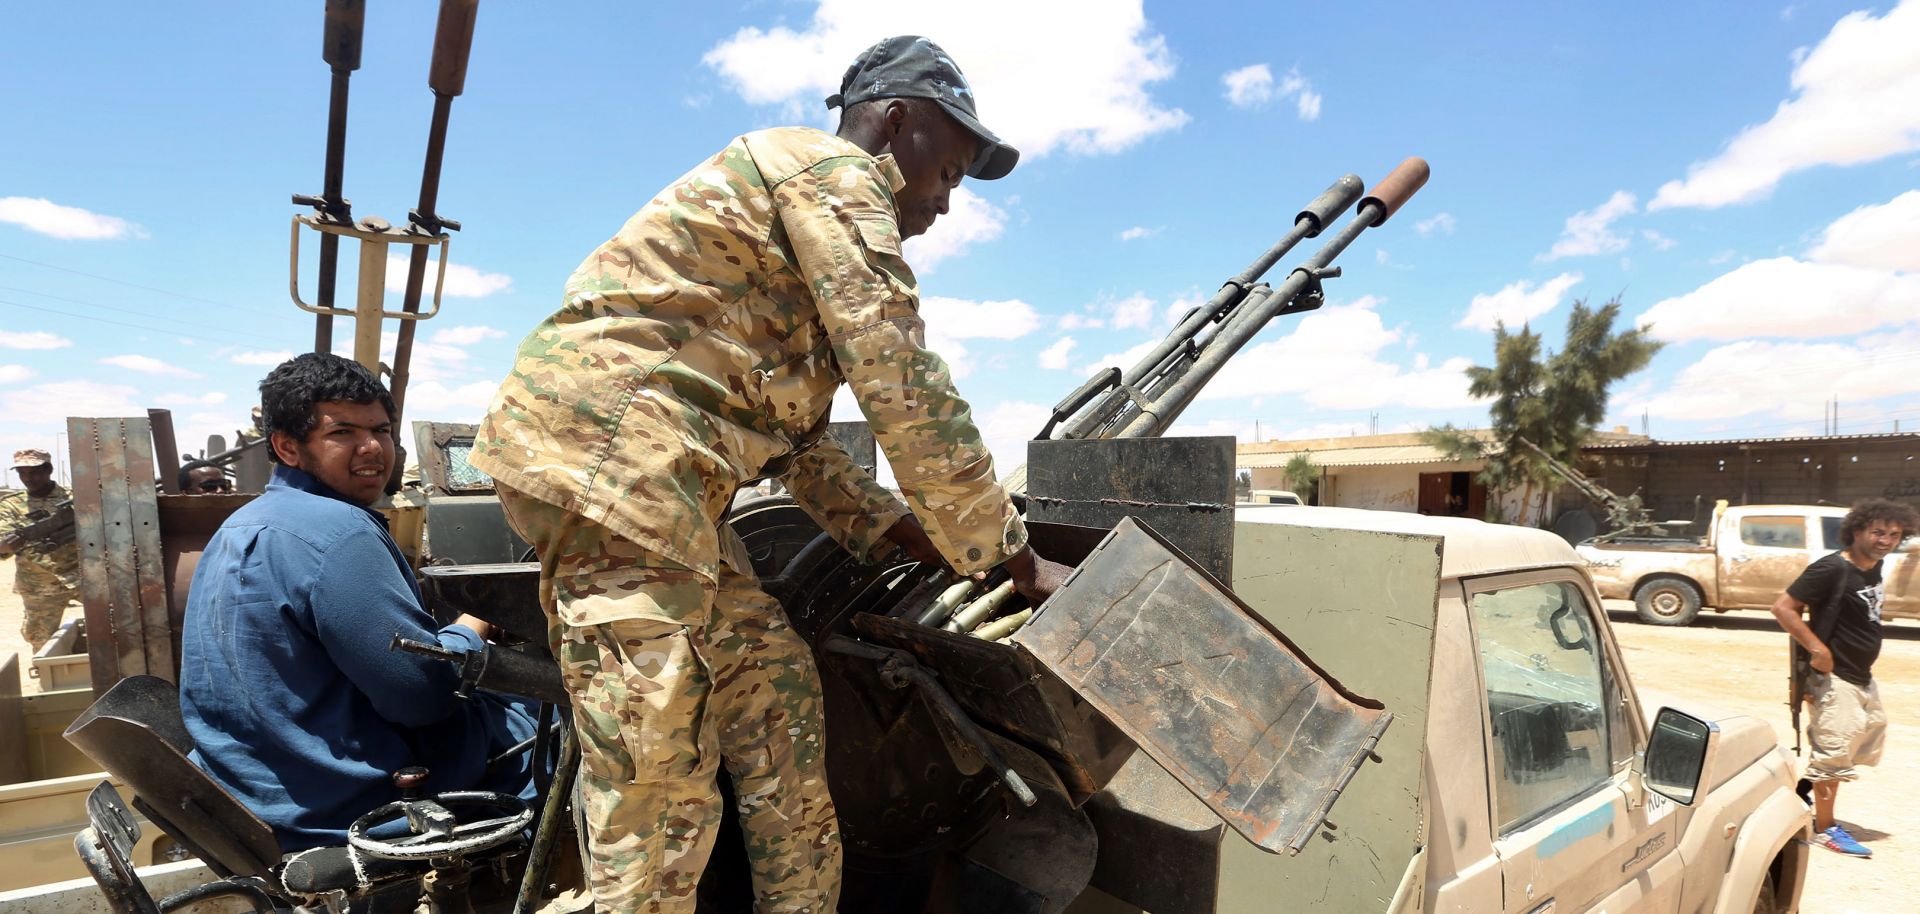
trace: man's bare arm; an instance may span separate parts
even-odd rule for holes
[[[1801,616],[1807,605],[1784,592],[1776,601],[1771,608],[1778,623],[1795,641],[1808,651],[1812,668],[1823,674],[1830,674],[1833,669],[1833,658],[1829,649],[1814,633]]]

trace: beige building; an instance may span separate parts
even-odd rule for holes
[[[1475,478],[1485,460],[1449,460],[1436,448],[1422,442],[1418,432],[1242,444],[1238,448],[1237,467],[1249,471],[1254,489],[1291,489],[1284,467],[1301,454],[1318,470],[1317,504],[1449,516],[1484,517],[1487,509],[1488,489]],[[1532,504],[1523,506],[1524,492],[1505,495],[1501,515],[1518,523],[1537,524],[1544,508],[1536,492]],[[1648,441],[1645,437],[1628,434],[1621,427],[1612,432],[1595,432],[1589,445]],[[1554,517],[1553,497],[1547,497],[1543,516]],[[1486,441],[1490,432],[1470,429],[1468,433]]]

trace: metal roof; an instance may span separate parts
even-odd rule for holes
[[[1440,449],[1429,445],[1408,445],[1321,449],[1239,454],[1236,458],[1237,466],[1243,468],[1272,468],[1283,467],[1295,456],[1306,454],[1313,465],[1321,467],[1350,467],[1462,462],[1449,459]]]
[[[1582,450],[1604,450],[1768,444],[1809,444],[1876,441],[1920,440],[1920,433],[1900,432],[1883,432],[1839,435],[1795,436],[1674,441],[1666,440],[1652,440],[1633,442],[1592,442],[1582,445]]]

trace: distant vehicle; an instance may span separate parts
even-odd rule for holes
[[[1847,508],[1835,506],[1751,505],[1718,509],[1703,538],[1620,537],[1583,542],[1576,550],[1586,560],[1602,599],[1634,599],[1640,619],[1657,625],[1687,625],[1706,607],[1721,612],[1739,609],[1767,609],[1810,562],[1841,548],[1840,527]],[[1920,542],[1910,539],[1888,558],[1883,573],[1886,594],[1883,618],[1920,618],[1920,583],[1913,580],[1920,563]]]
[[[1254,489],[1243,503],[1248,504],[1303,505],[1304,501],[1295,492],[1284,490],[1262,489]]]

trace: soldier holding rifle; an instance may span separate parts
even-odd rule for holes
[[[742,545],[723,520],[737,488],[763,478],[780,478],[812,517],[855,555],[878,557],[896,548],[969,574],[1006,564],[1020,590],[1038,603],[1066,571],[1035,556],[946,362],[925,347],[917,284],[900,247],[947,212],[950,193],[965,176],[992,181],[1011,171],[1019,154],[979,123],[972,91],[956,64],[933,42],[910,36],[884,40],[858,56],[829,105],[843,108],[838,134],[791,127],[747,133],[659,193],[573,273],[562,308],[525,339],[477,437],[472,464],[494,476],[510,520],[539,553],[542,592],[583,746],[581,785],[596,901],[608,911],[689,911],[722,816],[714,779],[723,762],[733,778],[760,911],[831,913],[840,885],[840,837],[824,768],[820,683],[809,648],[754,579]],[[831,399],[848,382],[888,459],[907,503],[894,499],[824,433]]]
[[[13,469],[27,491],[0,501],[0,557],[12,556],[16,560],[14,591],[21,596],[25,609],[21,633],[30,650],[36,650],[56,632],[69,605],[78,600],[79,556],[74,534],[70,493],[53,479],[51,455],[43,449],[23,449],[13,454]]]

